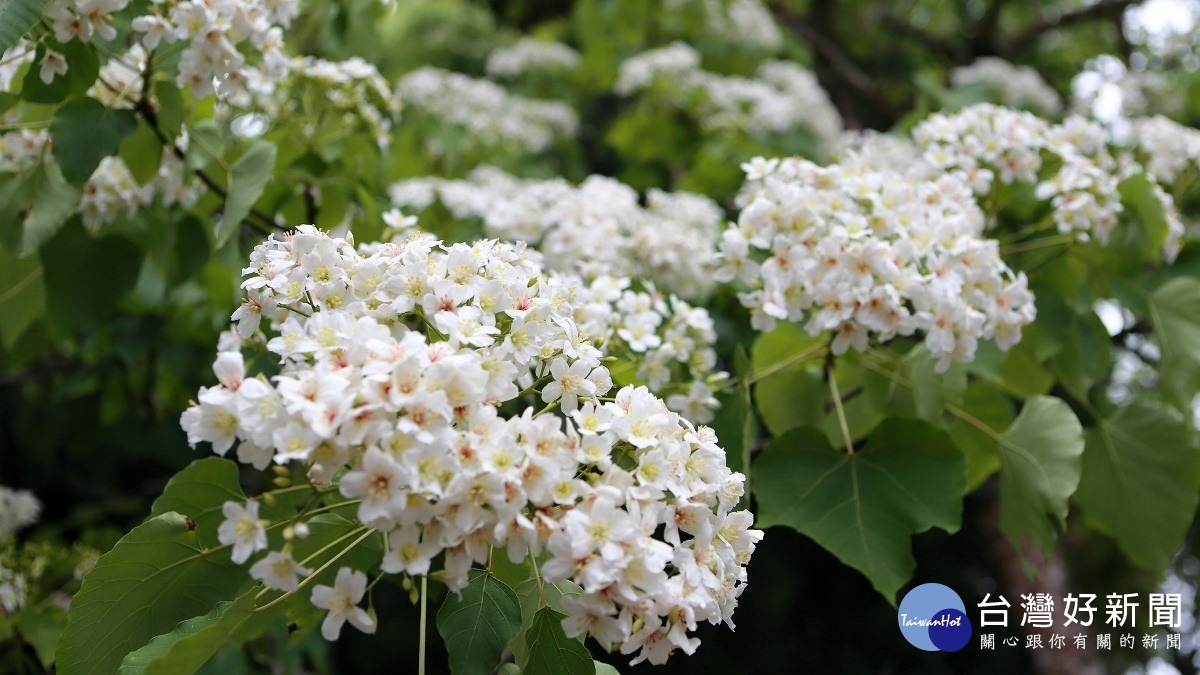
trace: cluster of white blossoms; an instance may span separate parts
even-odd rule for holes
[[[573,301],[524,247],[490,240],[444,246],[430,235],[412,232],[391,242],[360,247],[305,226],[257,246],[245,274],[246,297],[214,366],[219,385],[204,388],[180,420],[192,444],[206,440],[221,455],[237,444],[237,458],[261,468],[270,463],[301,463],[316,486],[336,483],[341,494],[357,503],[357,518],[389,542],[379,566],[387,574],[426,575],[434,558],[444,553],[445,582],[454,591],[466,586],[471,565],[487,561],[492,547],[504,548],[513,561],[545,554],[541,572],[547,582],[571,579],[584,591],[566,604],[564,628],[572,637],[591,633],[600,643],[660,664],[676,648],[691,654],[699,642],[687,634],[701,621],[729,623],[746,579],[745,567],[762,533],[753,529],[750,513],[734,510],[743,492],[744,476],[731,472],[710,428],[693,426],[643,387],[627,386],[614,393],[603,352],[573,317],[587,300]],[[371,617],[353,610],[365,592],[363,572],[342,568],[334,587],[317,586],[312,602],[330,610],[322,634],[333,639],[345,621],[373,632]],[[227,504],[219,538],[243,563],[268,546],[255,501]],[[295,589],[310,560],[295,561],[286,546],[256,561],[250,572],[270,588]],[[280,364],[275,377],[249,377],[238,344],[263,341]]]
[[[751,311],[754,328],[769,331],[778,320],[802,322],[811,335],[832,331],[832,353],[842,354],[849,348],[865,351],[872,337],[881,344],[897,336],[920,332],[940,371],[953,363],[973,360],[979,339],[991,339],[1004,350],[1020,340],[1022,327],[1035,319],[1035,309],[1024,273],[1015,273],[1000,259],[997,241],[982,238],[984,218],[968,185],[956,174],[940,174],[931,178],[922,166],[908,172],[875,169],[869,157],[852,158],[842,163],[823,167],[802,159],[756,159],[744,166],[749,178],[738,201],[743,205],[738,222],[724,232],[721,247],[724,263],[721,279],[739,278],[756,288],[738,296]]]
[[[425,114],[440,124],[458,126],[465,130],[473,142],[486,148],[502,148],[521,153],[537,153],[549,148],[556,139],[575,135],[579,125],[578,114],[567,104],[560,101],[529,99],[514,95],[490,80],[473,78],[462,74],[427,66],[406,74],[397,85],[396,94],[407,108]],[[444,148],[432,143],[428,149],[435,154],[443,154]]]
[[[333,61],[307,56],[292,58],[278,67],[275,73],[253,68],[246,69],[247,85],[243,91],[229,97],[228,103],[232,111],[251,110],[272,120],[284,120],[291,116],[300,116],[305,121],[300,127],[309,138],[323,130],[335,129],[340,133],[351,133],[364,128],[382,149],[388,147],[392,124],[399,119],[401,106],[388,83],[375,66],[359,57],[353,57],[343,61]]]
[[[439,199],[457,219],[479,219],[487,236],[535,244],[554,269],[578,273],[588,279],[606,275],[649,279],[666,292],[689,298],[701,297],[712,289],[716,242],[725,217],[716,202],[697,194],[650,190],[643,208],[636,190],[611,178],[593,174],[576,187],[563,179],[523,180],[487,165],[473,170],[465,180],[421,178],[396,183],[389,192],[395,206],[421,210]]]
[[[1063,104],[1060,95],[1045,82],[1036,69],[1026,66],[1019,66],[998,57],[982,57],[968,65],[953,69],[949,75],[952,86],[959,87],[975,83],[984,83],[1002,105],[1029,110],[1043,115],[1056,116],[1062,112]]]
[[[41,503],[29,490],[16,490],[0,485],[0,540],[8,538],[20,529],[29,526],[37,521],[41,511]]]
[[[643,92],[696,115],[701,126],[708,131],[731,129],[758,136],[804,128],[822,141],[835,139],[842,129],[842,120],[827,95],[811,72],[791,61],[769,60],[761,63],[754,78],[721,75],[700,69],[700,55],[690,46],[680,41],[664,47],[644,52],[621,63],[615,87],[615,92],[624,97]]]
[[[783,42],[782,34],[770,9],[761,0],[703,0],[707,33],[713,36],[724,36],[735,41],[739,46],[750,45],[762,50],[773,51],[781,47]]]
[[[146,50],[139,44],[134,44],[125,53],[109,58],[101,68],[96,81],[87,91],[88,96],[98,100],[109,108],[132,109],[142,95],[146,62]]]
[[[1122,179],[1143,172],[1151,179],[1153,192],[1164,209],[1168,231],[1161,255],[1171,262],[1179,251],[1184,230],[1172,198],[1154,181],[1174,174],[1165,169],[1186,142],[1151,144],[1137,143],[1145,168],[1112,138],[1112,133],[1099,124],[1074,115],[1054,126],[1029,113],[981,103],[951,114],[934,114],[913,129],[913,139],[923,151],[922,159],[938,171],[960,173],[978,196],[988,195],[999,184],[1027,183],[1036,185],[1035,197],[1050,201],[1054,223],[1062,234],[1073,233],[1082,241],[1092,237],[1106,245],[1123,209],[1117,187]],[[1059,161],[1055,171],[1043,179],[1043,152]],[[1135,129],[1147,126],[1134,120]]]
[[[41,511],[41,502],[28,490],[17,490],[4,486],[0,486],[0,550],[11,542],[10,538],[19,530],[38,521]],[[28,582],[26,576],[21,570],[9,567],[0,559],[0,610],[11,615],[25,605]]]
[[[581,64],[581,58],[578,52],[565,44],[528,37],[523,37],[511,46],[493,50],[486,59],[485,71],[490,78],[514,78],[529,72],[545,72],[554,73],[573,70]]]
[[[122,159],[116,156],[104,157],[83,186],[78,211],[82,216],[84,226],[93,232],[123,216],[133,217],[139,209],[156,204],[167,206],[178,203],[189,207],[199,196],[200,188],[179,159],[171,152],[164,152],[158,172],[144,185],[137,182]],[[23,172],[42,162],[56,162],[50,150],[51,140],[48,130],[23,130],[0,135],[0,172]]]
[[[1200,131],[1183,125],[1161,116],[1131,120],[1130,136],[1131,142],[1148,172],[1159,183],[1172,186],[1185,171],[1200,168]]]
[[[287,60],[282,51],[282,31],[298,13],[299,0],[171,0],[152,3],[145,8],[149,13],[129,18],[129,22],[138,40],[138,46],[149,52],[164,44],[179,42],[184,44],[178,63],[177,83],[201,97],[216,92],[222,96],[241,91],[246,83],[246,69],[254,63],[270,75],[279,75]],[[89,42],[96,38],[107,41],[117,37],[113,14],[125,10],[129,5],[128,0],[54,0],[45,11],[56,40],[63,43],[73,40]],[[70,64],[53,62],[51,76],[65,74]],[[47,49],[47,60],[54,54],[61,60],[61,56]]]

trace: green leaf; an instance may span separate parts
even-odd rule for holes
[[[920,344],[903,355],[891,354],[892,359],[881,359],[882,363],[867,369],[863,374],[863,384],[865,399],[880,413],[898,417],[915,417],[936,423],[943,418],[946,404],[961,404],[966,387],[966,367],[956,362],[944,373],[937,373],[935,360],[924,345]]]
[[[45,289],[42,276],[43,272],[39,260],[35,255],[21,259],[0,248],[0,338],[5,350],[11,350],[28,327],[45,313]]]
[[[174,511],[190,518],[196,523],[196,536],[204,547],[214,547],[218,545],[217,530],[224,517],[222,513],[223,503],[231,500],[242,504],[247,499],[238,482],[238,468],[234,462],[220,457],[208,457],[193,462],[170,479],[160,497],[151,506],[151,517]]]
[[[164,148],[162,143],[145,121],[139,120],[136,132],[122,142],[118,150],[118,154],[127,167],[134,178],[140,185],[144,185],[156,177],[161,164]]]
[[[535,616],[538,610],[544,607],[566,613],[562,603],[563,596],[580,594],[582,589],[576,584],[568,580],[551,583],[543,582],[539,584],[538,578],[523,581],[516,589],[521,608],[521,630],[509,641],[509,648],[514,654],[516,663],[522,668],[526,667],[528,656],[525,637],[532,625]]]
[[[821,342],[821,338],[808,336],[791,323],[779,323],[775,329],[758,337],[751,348],[751,361],[757,380],[754,386],[755,402],[759,415],[773,435],[777,436],[794,427],[820,425],[824,416],[824,404],[828,397],[828,389],[819,370],[808,369],[802,362],[780,367],[811,350]],[[763,376],[770,369],[771,374]]]
[[[1200,458],[1192,430],[1179,412],[1158,401],[1139,399],[1119,410],[1114,417],[1087,431],[1083,459],[1083,473],[1075,496],[1089,526],[1113,536],[1127,556],[1137,564],[1159,574],[1169,563],[1183,541],[1200,500]]]
[[[82,192],[67,183],[58,166],[51,162],[45,162],[33,173],[34,181],[31,186],[32,198],[27,215],[24,221],[20,255],[24,256],[33,253],[46,241],[51,238],[78,209]]]
[[[1144,173],[1136,173],[1124,179],[1119,183],[1118,188],[1122,203],[1126,207],[1124,212],[1127,217],[1123,219],[1130,225],[1128,232],[1121,242],[1115,242],[1124,257],[1132,252],[1136,252],[1141,259],[1151,260],[1159,257],[1167,237],[1169,228],[1162,203],[1154,193],[1155,182]]]
[[[55,646],[67,622],[67,611],[59,606],[51,604],[34,609],[24,608],[17,614],[17,628],[21,635],[21,640],[33,647],[39,661],[45,669],[49,670],[54,661]]]
[[[157,636],[144,646],[125,656],[118,671],[120,675],[189,675],[198,671],[226,644],[250,633],[261,634],[273,620],[282,613],[282,604],[264,612],[255,613],[255,598],[263,587],[255,586],[233,601],[221,601],[207,614],[184,621],[168,633]]]
[[[1045,553],[1049,553],[1056,537],[1054,522],[1063,528],[1068,510],[1068,500],[1079,484],[1084,441],[1081,425],[1071,408],[1060,399],[1046,396],[1036,396],[1028,400],[1016,419],[999,441],[1001,468],[1000,495],[1000,529],[1019,552],[1023,538],[1028,538]]]
[[[518,563],[514,563],[509,560],[507,552],[497,549],[490,562],[489,571],[500,581],[511,588],[516,588],[523,582],[531,578],[533,574],[533,569],[528,555]]]
[[[12,178],[10,183],[6,184],[1,204],[17,217],[11,222],[12,230],[6,233],[4,245],[24,257],[36,252],[45,241],[51,238],[79,207],[81,191],[66,182],[57,164],[50,160],[37,165],[21,176]]]
[[[897,591],[909,580],[915,567],[909,536],[936,527],[954,533],[960,524],[964,486],[963,458],[946,433],[922,421],[891,418],[881,421],[862,448],[852,455],[835,450],[821,431],[806,427],[794,429],[771,442],[757,461],[754,491],[759,503],[759,521],[764,526],[785,525],[808,536],[850,566],[862,572],[879,592],[893,602]]]
[[[265,141],[256,141],[234,164],[231,169],[227,188],[228,192],[222,219],[217,231],[216,240],[218,248],[222,245],[236,232],[242,221],[250,212],[271,178],[277,150],[274,145]]]
[[[1182,409],[1189,407],[1200,385],[1200,280],[1193,277],[1178,277],[1163,284],[1149,298],[1148,306],[1161,356],[1161,364],[1158,370],[1164,393],[1171,402]]]
[[[595,661],[594,663],[596,675],[620,675],[618,670],[614,667],[604,662]]]
[[[122,236],[91,237],[84,230],[79,218],[75,216],[39,251],[43,271],[48,315],[53,325],[63,334],[70,334],[104,319],[128,291],[134,287],[142,264],[142,252],[131,242]]]
[[[999,435],[999,430],[1007,429],[1017,417],[1011,399],[996,387],[977,381],[969,384],[960,410],[992,431],[985,431],[960,416],[956,416],[950,426],[949,431],[953,440],[964,456],[966,467],[966,491],[970,493],[980,486],[987,478],[1000,468],[1000,455],[999,444],[993,434]]]
[[[47,46],[63,54],[69,66],[66,73],[54,78],[48,85],[40,79],[40,67],[30,67],[22,83],[21,98],[31,103],[55,104],[63,101],[72,96],[84,94],[96,81],[100,66],[95,46],[76,40],[61,44],[51,40],[39,46],[35,55],[34,64],[40,63],[45,53]]]
[[[161,80],[155,84],[154,90],[157,107],[157,115],[160,128],[168,138],[175,139],[180,135],[183,121],[183,103],[180,91],[173,83],[167,80]]]
[[[15,46],[24,34],[28,32],[39,20],[48,0],[0,0],[0,54]]]
[[[524,637],[528,655],[528,663],[522,669],[523,675],[595,675],[596,668],[588,650],[578,641],[566,637],[561,624],[565,614],[545,606],[535,613],[532,624]]]
[[[82,98],[68,102],[60,107],[51,121],[50,132],[54,157],[58,162],[67,181],[75,186],[82,186],[92,174],[103,159],[116,153],[122,141],[137,130],[137,119],[132,111],[121,109],[109,109],[97,100],[89,98]]]
[[[71,602],[68,623],[59,641],[56,655],[58,672],[62,675],[74,673],[104,674],[115,672],[126,654],[144,645],[163,630],[187,619],[206,614],[219,602],[230,599],[246,581],[245,571],[232,563],[225,548],[204,550],[197,547],[195,535],[181,515],[173,512],[153,517],[124,536],[111,551],[100,557],[95,566],[84,578],[80,589]]]
[[[457,675],[490,674],[499,662],[505,646],[520,629],[521,606],[513,590],[483,570],[474,569],[469,572],[469,585],[459,594],[449,593],[436,618],[437,629],[445,642],[449,655],[451,672]]]

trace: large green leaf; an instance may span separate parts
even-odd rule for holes
[[[763,526],[784,525],[807,535],[847,564],[863,573],[880,593],[894,602],[895,593],[910,579],[915,565],[909,540],[911,535],[936,527],[954,533],[960,524],[964,486],[963,457],[944,432],[918,420],[888,418],[879,424],[861,449],[852,455],[835,450],[821,431],[805,427],[794,429],[771,442],[757,461],[754,491],[759,503],[759,521]]]
[[[920,344],[903,354],[889,354],[890,358],[879,359],[879,364],[872,361],[863,375],[863,394],[872,407],[881,414],[897,417],[915,417],[936,423],[944,417],[946,404],[961,404],[967,384],[966,369],[963,364],[955,363],[944,373],[937,373],[935,360],[924,345]],[[889,353],[878,351],[880,355]]]
[[[254,613],[255,597],[263,588],[256,585],[233,601],[221,601],[207,614],[184,621],[170,632],[157,636],[144,646],[126,656],[120,665],[119,675],[189,675],[198,671],[222,646],[254,628],[260,634],[281,612],[282,604],[264,612]]]
[[[143,261],[141,251],[127,238],[117,235],[94,238],[86,234],[78,217],[71,219],[39,252],[42,264],[48,315],[55,327],[64,334],[70,334],[105,318],[125,294],[134,287]]]
[[[1016,419],[999,441],[1001,469],[1000,496],[1000,528],[1007,537],[1020,552],[1022,539],[1027,538],[1048,554],[1056,538],[1055,522],[1061,527],[1065,525],[1069,499],[1079,484],[1084,441],[1081,425],[1070,407],[1060,399],[1046,396],[1037,396],[1029,399]]]
[[[272,176],[276,153],[275,145],[266,141],[256,141],[234,164],[229,172],[228,193],[221,222],[216,235],[217,247],[223,245],[237,230],[241,222],[250,212]]]
[[[231,599],[248,580],[244,570],[232,563],[225,548],[204,550],[197,545],[196,535],[182,515],[172,512],[151,518],[123,537],[111,551],[100,557],[95,566],[84,578],[80,590],[72,600],[67,627],[60,638],[56,652],[58,672],[63,675],[74,673],[104,674],[115,672],[126,654],[143,646],[155,636],[187,619],[208,613],[218,602]]]
[[[78,209],[81,195],[81,191],[67,183],[56,163],[49,161],[36,165],[20,177],[15,177],[5,187],[0,204],[17,217],[5,226],[12,228],[5,231],[4,246],[24,257],[36,252],[41,245],[55,234],[58,230]]]
[[[779,435],[795,426],[819,426],[824,415],[824,404],[828,397],[828,390],[818,369],[806,368],[803,363],[790,363],[820,343],[821,339],[808,336],[791,323],[779,323],[775,329],[758,337],[751,348],[751,363],[756,381],[754,385],[754,398],[759,415],[773,435]]]
[[[24,34],[30,30],[39,20],[48,0],[0,0],[0,54],[15,46]]]
[[[53,155],[61,167],[63,175],[69,183],[80,187],[86,182],[103,159],[116,153],[122,141],[137,130],[137,120],[133,112],[123,109],[111,109],[94,99],[84,97],[68,102],[58,109],[51,121],[50,128]]]
[[[1087,431],[1083,459],[1083,471],[1076,496],[1089,526],[1113,536],[1130,559],[1155,573],[1161,572],[1171,560],[1184,538],[1200,500],[1200,458],[1192,430],[1179,412],[1157,401],[1142,398],[1119,410],[1114,417]]]
[[[196,525],[196,534],[202,546],[213,547],[218,545],[217,530],[223,520],[222,507],[226,501],[244,502],[246,498],[238,482],[238,468],[234,462],[218,457],[208,457],[193,462],[170,479],[161,496],[152,504],[151,517],[173,511],[191,518]]]
[[[517,634],[521,626],[521,608],[515,591],[485,571],[474,569],[469,572],[469,584],[460,594],[450,593],[437,615],[436,624],[449,652],[451,671],[456,675],[480,674],[487,675],[496,667],[506,644]]]
[[[526,649],[526,635],[533,625],[536,612],[545,607],[561,612],[565,612],[561,599],[566,595],[579,594],[582,589],[573,582],[566,580],[553,583],[542,582],[535,578],[522,582],[516,589],[521,608],[521,629],[508,644],[513,653],[518,666],[525,668],[529,655]]]
[[[531,625],[525,634],[525,643],[528,654],[527,664],[522,668],[523,675],[595,675],[596,667],[587,649],[578,641],[566,637],[561,625],[564,614],[549,607],[542,607],[535,614]]]
[[[6,350],[11,350],[28,327],[45,313],[45,290],[42,277],[42,268],[36,255],[21,259],[0,248],[0,341]]]
[[[1124,179],[1118,184],[1118,192],[1125,207],[1123,222],[1127,227],[1118,230],[1117,234],[1119,238],[1113,242],[1121,257],[1128,259],[1131,253],[1136,253],[1139,259],[1150,260],[1158,258],[1168,235],[1168,225],[1163,205],[1154,192],[1155,182],[1145,173],[1135,173]]]
[[[963,402],[949,429],[952,438],[964,456],[966,467],[966,491],[972,492],[1000,467],[999,444],[994,436],[1011,425],[1016,415],[1011,399],[998,388],[976,380],[968,386]],[[987,430],[978,428],[981,423]]]
[[[144,185],[157,176],[163,155],[164,149],[163,143],[145,121],[139,121],[136,132],[122,142],[118,150],[118,154],[134,178],[140,185]]]
[[[1155,291],[1149,299],[1148,306],[1161,356],[1161,365],[1159,372],[1164,392],[1174,404],[1183,408],[1190,406],[1200,384],[1200,280],[1193,277],[1178,277],[1165,283]]]

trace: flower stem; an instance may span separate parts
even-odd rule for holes
[[[420,636],[418,670],[418,675],[425,675],[425,649],[427,625],[427,576],[422,576],[420,594],[421,600],[420,615]]]
[[[834,403],[848,454],[853,456],[855,453],[844,410],[842,400],[836,379],[836,374],[832,362],[826,368],[828,382],[829,381]]]

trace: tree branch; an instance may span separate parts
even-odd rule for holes
[[[810,16],[803,17],[776,3],[776,15],[781,24],[812,49],[816,57],[816,72],[824,87],[831,95],[848,127],[862,126],[856,112],[847,100],[837,94],[841,91],[849,91],[876,110],[882,111],[892,120],[898,118],[893,108],[882,95],[880,88],[874,79],[848,56],[834,36],[834,2],[818,2],[813,5]]]
[[[149,87],[144,85],[142,97],[134,105],[133,109],[147,124],[165,148],[171,151],[186,166],[186,153],[160,128],[156,109],[149,100],[147,94]],[[256,208],[252,208],[249,215],[253,217],[245,220],[265,234],[270,234],[273,230],[286,231],[290,228],[276,221],[274,217]],[[224,200],[228,200],[228,193],[224,186],[220,185],[211,175],[201,169],[197,168],[191,171],[212,191],[218,195]]]
[[[945,61],[954,64],[966,63],[970,56],[963,47],[963,45],[934,34],[913,24],[886,8],[880,11],[879,20],[886,27],[898,33],[912,38],[928,51]]]
[[[1114,16],[1119,16],[1129,7],[1139,3],[1143,0],[1101,0],[1095,4],[1066,13],[1055,19],[1045,17],[1029,26],[1011,38],[999,45],[1001,55],[1009,59],[1033,45],[1048,31],[1094,20]]]

